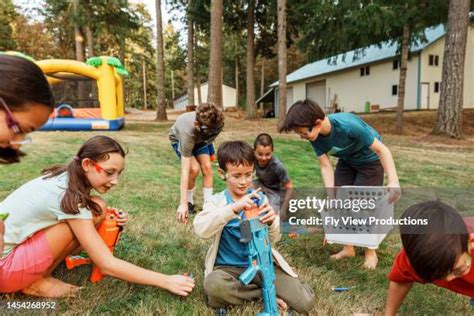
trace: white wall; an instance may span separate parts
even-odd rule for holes
[[[370,65],[370,75],[360,77],[360,67],[353,68],[304,81],[298,82],[293,85],[294,89],[294,101],[300,100],[306,98],[306,84],[312,82],[326,79],[326,104],[330,104],[330,100],[332,100],[337,93],[338,107],[346,112],[364,112],[366,100],[373,104],[378,104],[382,108],[397,107],[397,96],[392,96],[392,85],[398,85],[399,77],[399,70],[393,70],[393,59]],[[405,100],[406,109],[416,109],[417,103],[417,90],[418,58],[416,55],[408,64]]]
[[[468,37],[466,50],[466,54],[464,74],[465,78],[464,83],[464,102],[463,104],[464,108],[474,108],[474,26],[470,26],[468,33]]]
[[[435,82],[440,82],[441,84],[442,73],[443,57],[445,41],[444,37],[443,37],[425,49],[421,52],[421,83],[429,83],[429,109],[436,109],[438,108],[440,92],[435,93]],[[438,66],[433,65],[429,66],[429,55],[439,56],[439,61]],[[420,101],[423,103],[423,100]]]
[[[223,108],[236,107],[236,89],[225,85],[222,86],[223,104]],[[175,100],[174,105],[174,110],[181,110],[185,109],[186,105],[188,104],[187,95],[184,95]],[[208,84],[206,83],[201,85],[200,90],[201,88],[201,94],[202,102],[207,102],[208,92]],[[197,86],[194,90],[194,101],[196,105],[199,103]]]

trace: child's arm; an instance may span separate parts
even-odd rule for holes
[[[385,315],[387,316],[396,315],[399,308],[405,297],[412,287],[414,282],[404,283],[398,283],[390,280],[390,283],[387,297],[387,301],[385,309]]]
[[[396,170],[395,164],[391,153],[389,149],[381,142],[375,137],[374,141],[370,147],[370,149],[374,151],[378,156],[384,169],[387,174],[388,182],[387,187],[392,188],[398,189],[400,188],[398,176]],[[399,199],[400,192],[394,189],[394,194],[391,194],[390,203],[395,201]]]
[[[177,211],[178,213],[178,220],[183,223],[187,223],[188,209],[187,192],[189,179],[189,175],[191,166],[191,157],[186,157],[182,156],[181,161],[181,165],[180,188],[180,204]]]
[[[0,221],[0,257],[3,252],[4,246],[4,232],[5,230],[4,223],[1,219]]]
[[[280,211],[280,217],[282,220],[286,220],[287,218],[287,211],[289,203],[289,199],[290,200],[293,193],[293,185],[291,180],[288,181],[288,182],[284,184],[285,194],[284,198]]]
[[[118,278],[130,282],[147,285],[157,286],[178,295],[187,296],[192,290],[194,286],[194,279],[181,275],[167,275],[142,268],[123,260],[114,257],[108,248],[98,234],[92,220],[75,219],[71,219],[66,221],[68,223],[83,249],[87,252],[92,261],[98,266],[103,274]]]
[[[330,198],[335,198],[335,192],[333,192],[333,189],[335,185],[334,172],[334,168],[333,170],[332,164],[327,154],[324,154],[320,156],[319,157],[320,166],[322,178],[325,188],[329,189],[327,193]]]

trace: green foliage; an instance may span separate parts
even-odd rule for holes
[[[12,32],[13,32],[11,24],[17,15],[15,8],[11,0],[4,0],[0,2],[0,51],[15,50],[17,46],[16,43],[12,37]]]

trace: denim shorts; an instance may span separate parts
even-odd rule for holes
[[[196,157],[200,155],[208,155],[212,158],[214,157],[215,153],[215,149],[212,143],[210,144],[204,145],[200,144],[194,147],[192,153],[193,156]],[[179,142],[175,142],[177,143],[171,143],[171,145],[176,154],[179,159],[181,159],[181,154],[179,151]]]

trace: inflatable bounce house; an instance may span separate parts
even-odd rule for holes
[[[118,130],[124,126],[124,102],[122,76],[129,75],[116,57],[91,57],[85,62],[55,59],[35,61],[43,71],[51,85],[57,99],[59,103],[48,121],[40,130]]]

